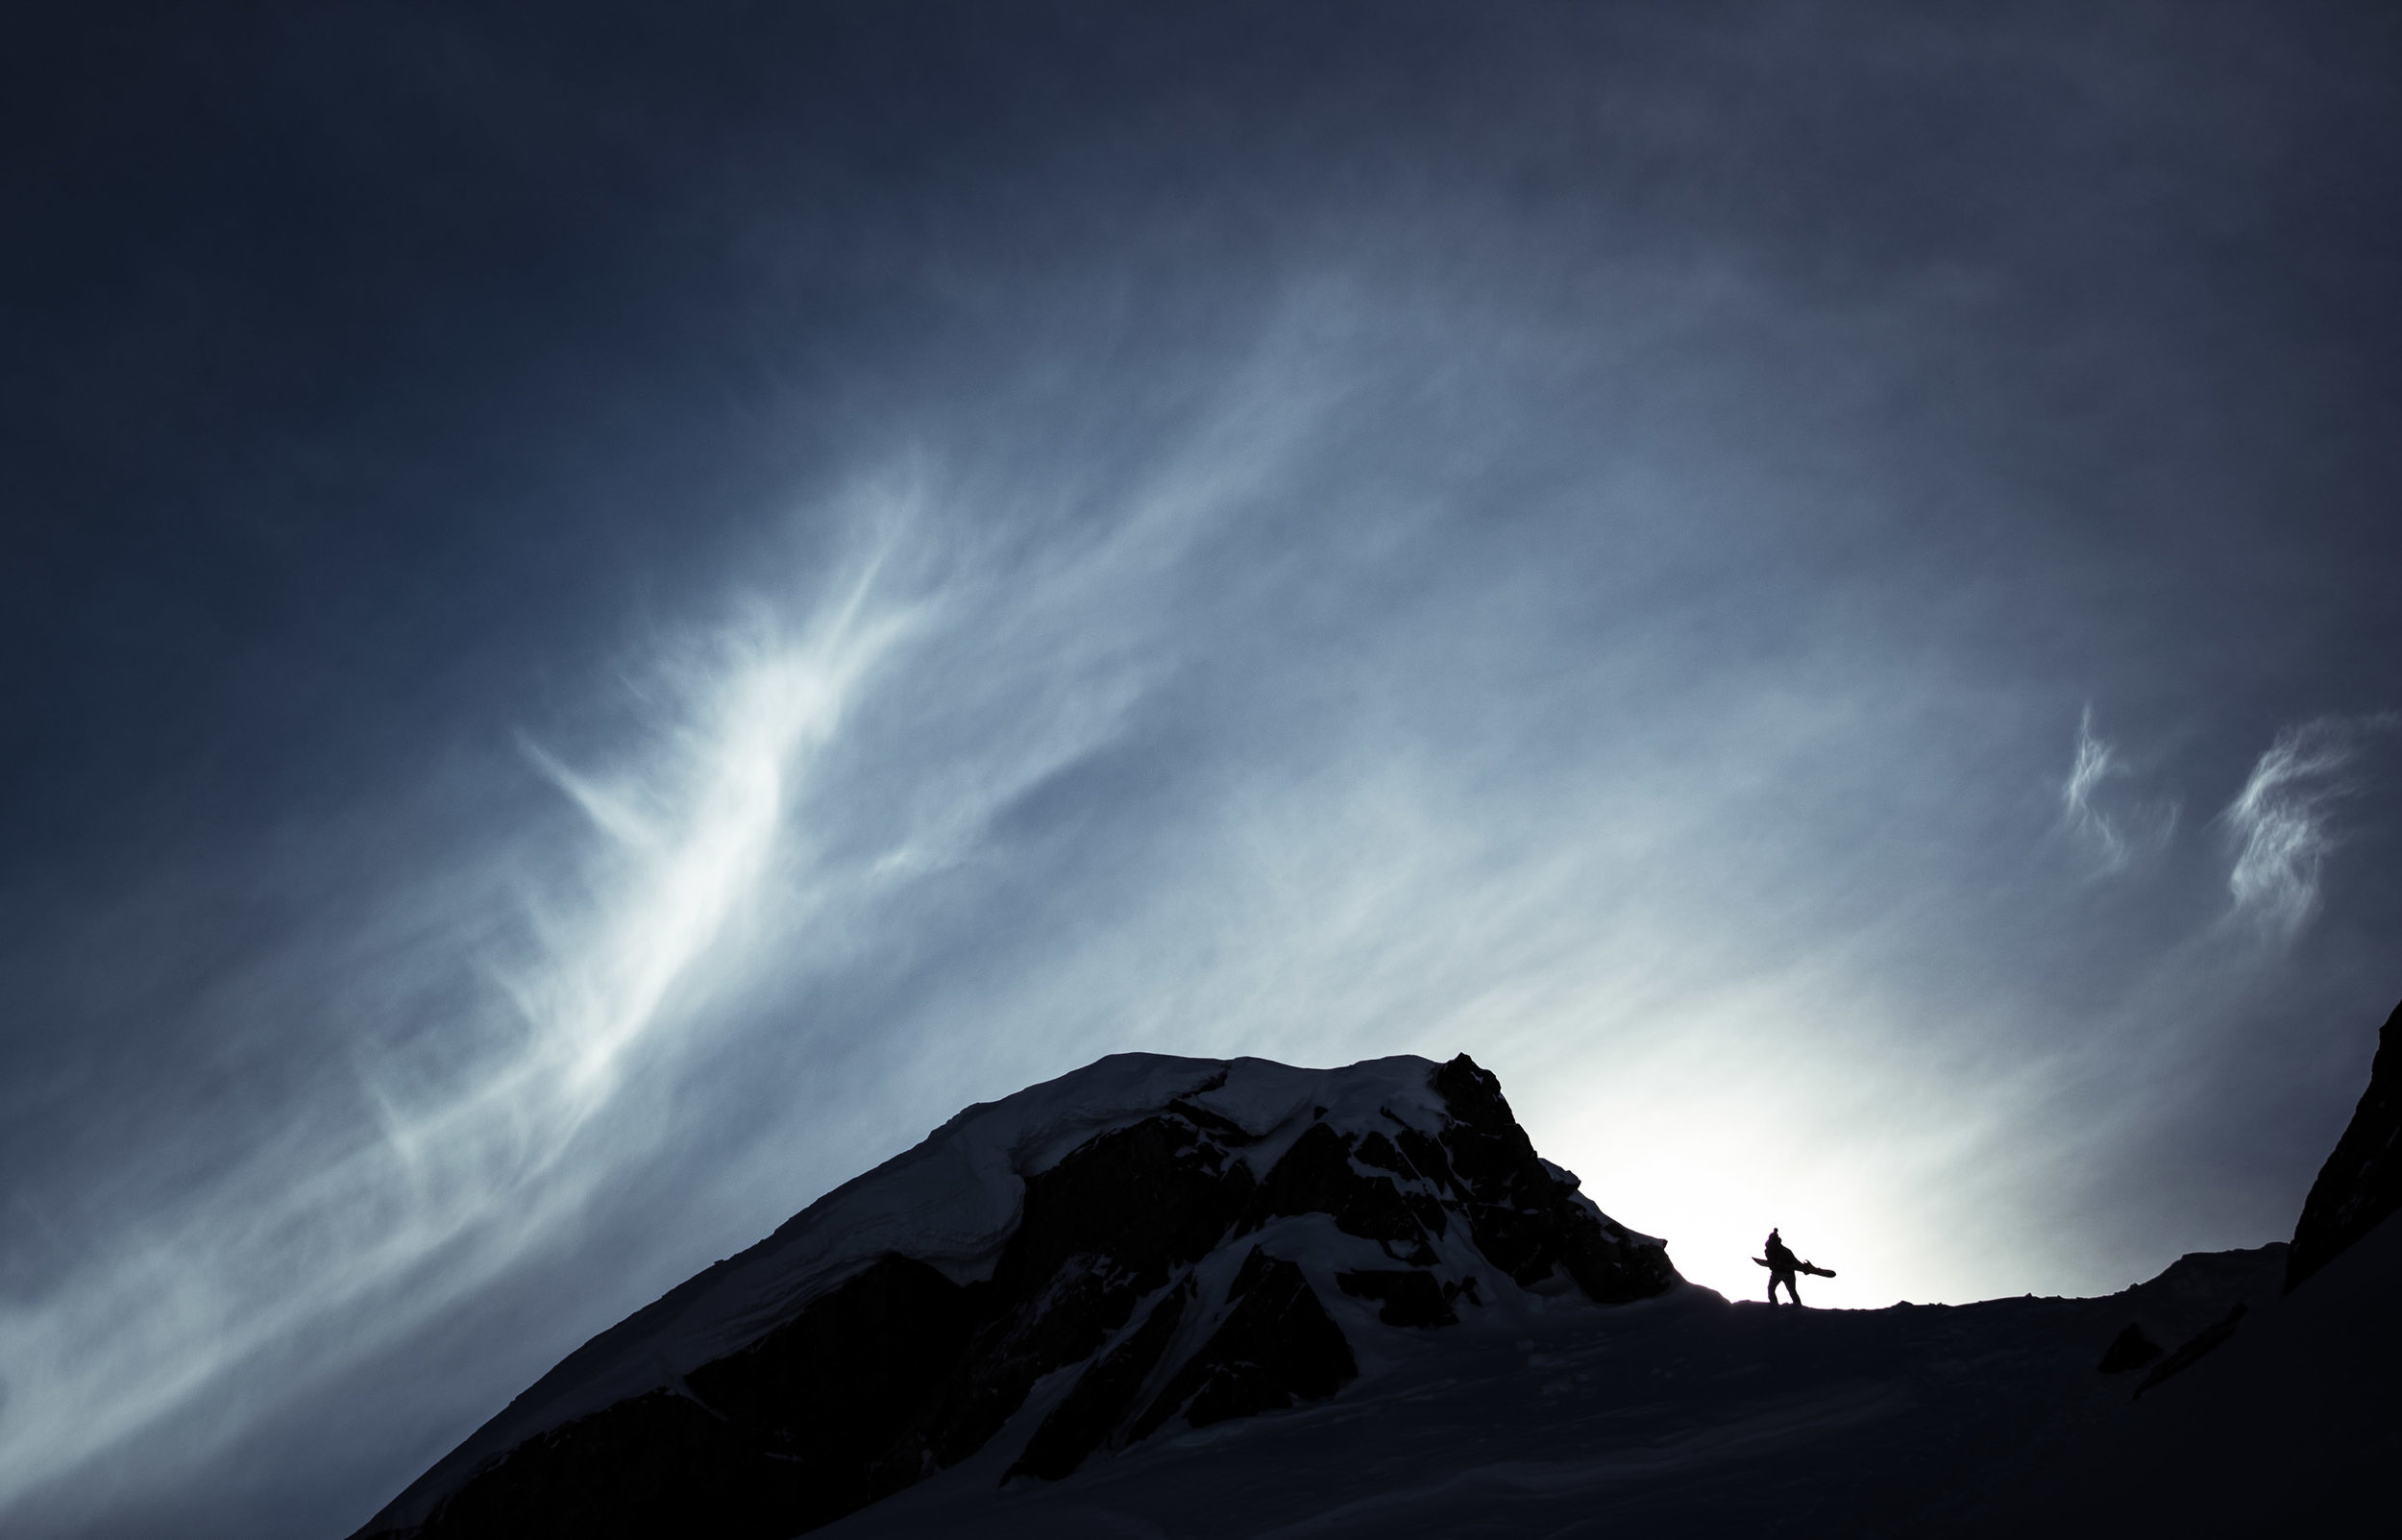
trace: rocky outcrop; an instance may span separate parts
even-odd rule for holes
[[[1604,1305],[1651,1297],[1678,1282],[1662,1243],[1617,1226],[1535,1153],[1490,1075],[1463,1055],[1442,1066],[1404,1059],[1319,1075],[1315,1097],[1286,1105],[1267,1092],[1312,1074],[1239,1060],[1144,1108],[1114,1112],[1061,1154],[1052,1148],[1077,1076],[1007,1115],[1008,1177],[1020,1193],[984,1276],[971,1276],[932,1242],[913,1256],[907,1233],[734,1345],[649,1386],[526,1432],[478,1434],[489,1452],[470,1463],[466,1447],[360,1533],[434,1540],[699,1533],[767,1540],[818,1527],[975,1454],[1008,1430],[1022,1445],[1003,1479],[1058,1479],[1095,1455],[1179,1427],[1197,1428],[1333,1397],[1361,1371],[1350,1333],[1451,1330],[1507,1290],[1578,1293]],[[807,1213],[752,1256],[721,1265],[562,1365],[557,1406],[599,1399],[575,1384],[624,1382],[645,1352],[672,1363],[671,1323],[699,1340],[723,1340],[722,1318],[755,1319],[756,1305],[707,1306],[748,1273],[784,1275],[856,1238],[862,1220],[813,1238]],[[916,1212],[941,1197],[917,1173],[918,1196],[867,1210]],[[962,1115],[990,1125],[1009,1104]]]
[[[2289,1254],[2286,1291],[2293,1289],[2402,1206],[2402,1005],[2398,1005],[2382,1029],[2369,1081],[2352,1119],[2321,1169],[2307,1197]]]
[[[1434,1150],[1415,1131],[1404,1130],[1403,1150],[1451,1168],[1442,1180],[1462,1201],[1478,1249],[1521,1286],[1537,1285],[1558,1268],[1590,1298],[1604,1304],[1626,1303],[1658,1294],[1677,1280],[1662,1243],[1620,1227],[1579,1193],[1576,1181],[1539,1159],[1502,1097],[1498,1079],[1463,1054],[1439,1068],[1433,1081],[1453,1117]]]
[[[2154,1361],[2162,1356],[2163,1350],[2145,1334],[2139,1323],[2130,1323],[2109,1343],[2096,1366],[2098,1372],[2107,1375],[2125,1373]]]

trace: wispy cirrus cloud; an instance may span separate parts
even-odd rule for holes
[[[892,955],[907,894],[992,848],[992,822],[1049,779],[1116,738],[1148,682],[1145,642],[1176,558],[1245,486],[1240,465],[1256,475],[1299,414],[1287,408],[1272,425],[1235,411],[1213,418],[1194,452],[1137,490],[1124,516],[1094,531],[1008,550],[908,474],[869,477],[845,501],[834,553],[746,584],[723,619],[657,637],[621,671],[632,712],[597,745],[571,750],[521,730],[517,772],[529,768],[579,814],[564,835],[536,830],[455,859],[418,938],[376,946],[347,983],[353,998],[406,994],[386,979],[469,978],[433,1028],[417,1034],[358,1005],[348,1078],[297,1091],[285,1135],[257,1140],[219,1178],[117,1213],[46,1287],[0,1298],[0,1511],[15,1527],[77,1471],[160,1428],[193,1459],[273,1409],[273,1397],[202,1417],[254,1384],[338,1376],[576,1234],[598,1193],[671,1147],[675,1131],[657,1094],[728,1031],[729,1000],[765,973],[793,989],[836,959]],[[306,1341],[306,1367],[260,1365]]]
[[[398,946],[382,970],[411,975],[479,965],[484,980],[429,1050],[358,1053],[355,1104],[344,1116],[332,1092],[218,1178],[172,1200],[132,1210],[82,1244],[79,1263],[51,1289],[0,1302],[0,1512],[103,1452],[240,1384],[253,1364],[298,1340],[320,1341],[319,1373],[398,1337],[554,1240],[610,1168],[585,1148],[592,1126],[612,1121],[635,1063],[683,1021],[768,878],[787,812],[913,626],[914,609],[890,592],[871,554],[838,575],[799,627],[781,628],[766,618],[718,637],[708,665],[663,692],[650,752],[627,756],[612,773],[583,774],[529,746],[533,763],[588,814],[600,841],[584,843],[582,870],[525,915],[531,946],[496,943],[508,926],[471,901],[435,929],[437,954]],[[646,1147],[618,1127],[605,1139],[620,1161]],[[213,1420],[229,1435],[247,1413],[226,1409]],[[355,999],[376,994],[365,975],[352,981]]]
[[[2390,717],[2363,719],[2322,718],[2282,730],[2255,764],[2241,793],[2220,816],[2235,852],[2228,879],[2234,917],[2279,942],[2290,942],[2308,926],[2319,908],[2321,868],[2342,838],[2334,819],[2337,806],[2360,789],[2353,771],[2363,735],[2390,724]]]

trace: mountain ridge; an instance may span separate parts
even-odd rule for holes
[[[1063,1477],[1097,1449],[1325,1398],[1360,1373],[1354,1348],[1384,1332],[1442,1330],[1512,1295],[1628,1304],[1679,1283],[1663,1243],[1618,1226],[1578,1190],[1575,1176],[1538,1157],[1491,1075],[1463,1054],[1443,1066],[1410,1055],[1313,1071],[1254,1059],[1212,1061],[1117,1054],[1007,1098],[965,1109],[920,1144],[827,1194],[748,1251],[716,1264],[573,1353],[355,1532],[368,1536],[647,1532],[644,1524],[704,1522],[723,1534],[784,1535],[828,1522],[976,1454],[1018,1415],[1039,1381],[1076,1369],[1074,1393],[1045,1409],[1011,1474]]]

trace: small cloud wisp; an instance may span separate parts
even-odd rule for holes
[[[2180,810],[2175,800],[2142,804],[2115,815],[2099,804],[2107,783],[2132,774],[2114,745],[2095,732],[2093,708],[2088,704],[2080,716],[2071,767],[2061,786],[2061,827],[2085,849],[2093,863],[2096,877],[2115,876],[2128,869],[2138,858],[2159,852],[2173,837]]]

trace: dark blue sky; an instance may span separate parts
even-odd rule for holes
[[[1468,1049],[1498,1071],[1540,1146],[1704,1283],[1749,1289],[1743,1248],[1772,1222],[1844,1264],[1845,1303],[2117,1288],[2188,1250],[2278,1238],[2348,1111],[2395,997],[2402,467],[2402,20],[2376,6],[893,5],[67,9],[20,23],[0,72],[0,1510],[29,1534],[338,1534],[570,1347],[955,1111],[1121,1047],[1321,1062]]]

